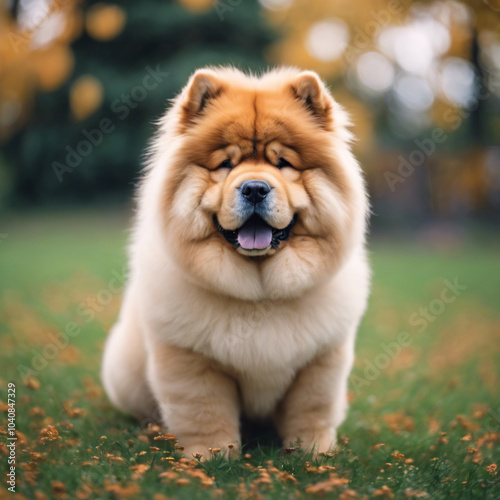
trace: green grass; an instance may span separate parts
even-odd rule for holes
[[[56,213],[17,217],[2,223],[0,245],[0,401],[5,410],[8,382],[16,384],[17,492],[28,498],[132,498],[260,498],[291,498],[321,496],[328,498],[500,498],[500,482],[491,464],[499,464],[500,444],[499,354],[500,350],[500,265],[497,240],[487,245],[471,244],[450,253],[433,253],[412,245],[383,240],[370,245],[375,276],[370,306],[358,335],[356,364],[351,381],[351,407],[346,421],[340,429],[340,443],[336,452],[315,462],[298,451],[283,456],[266,434],[256,436],[257,445],[244,449],[245,457],[228,462],[218,458],[206,463],[180,459],[171,442],[153,439],[159,431],[145,428],[111,408],[101,389],[98,374],[104,337],[119,309],[120,295],[109,291],[108,284],[114,273],[121,273],[126,260],[127,218],[120,214]],[[430,320],[423,320],[418,309],[431,306],[445,286],[445,278],[468,287]],[[367,367],[385,363],[383,345],[394,341],[402,330],[412,342],[373,375]],[[82,332],[64,341],[60,332],[70,331],[74,321]],[[1,468],[6,471],[7,452],[3,438],[0,447]],[[5,437],[8,414],[1,412],[0,433]],[[3,473],[0,493],[8,493]]]

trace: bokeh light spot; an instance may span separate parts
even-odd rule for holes
[[[93,114],[102,103],[103,99],[103,88],[101,82],[91,75],[85,75],[76,80],[72,86],[70,92],[70,105],[73,116],[78,120],[83,120]]]
[[[283,10],[288,8],[293,2],[293,0],[259,0],[260,3],[266,8],[270,10]]]
[[[368,90],[377,93],[382,93],[388,90],[392,85],[395,73],[393,65],[387,57],[377,52],[367,52],[360,56],[356,63],[356,75],[360,84]]]
[[[428,110],[434,102],[434,94],[432,89],[427,81],[421,77],[410,75],[405,75],[397,78],[394,88],[396,98],[400,104],[411,110],[420,112]]]
[[[97,3],[90,7],[86,17],[86,29],[90,36],[96,40],[101,41],[107,41],[113,39],[121,33],[126,23],[126,15],[123,9],[116,5],[100,3]]]
[[[330,19],[317,22],[311,28],[308,34],[306,44],[308,52],[315,58],[321,61],[327,62],[336,60],[340,57],[348,45],[350,36],[348,27],[345,22],[339,19]]]
[[[440,89],[448,101],[453,104],[464,107],[470,104],[473,99],[475,92],[475,85],[476,77],[474,68],[470,62],[460,58],[452,57],[446,59],[443,63],[440,74]]]

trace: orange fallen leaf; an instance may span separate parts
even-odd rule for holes
[[[24,381],[24,385],[29,388],[31,389],[38,390],[41,386],[41,384],[39,380],[31,376],[29,377],[27,377]]]
[[[105,491],[112,493],[119,497],[127,497],[139,494],[141,489],[137,483],[133,483],[122,485],[118,483],[105,479],[104,482],[104,487]]]
[[[306,493],[315,493],[320,494],[327,493],[332,491],[336,488],[346,485],[349,481],[348,479],[339,477],[337,473],[331,473],[329,479],[324,481],[319,482],[309,486],[305,488]]]
[[[388,499],[392,499],[394,498],[394,494],[390,488],[385,485],[380,488],[376,490],[373,492],[373,496],[386,498]]]
[[[51,481],[51,489],[53,494],[57,497],[65,496],[66,492],[66,487],[64,483],[60,481],[54,480],[56,481]]]
[[[392,414],[387,414],[383,417],[390,430],[396,434],[400,434],[404,431],[411,432],[414,430],[414,421],[412,417],[406,416],[400,409],[398,411]]]
[[[177,441],[177,439],[173,434],[169,433],[164,433],[166,434],[161,434],[152,438],[156,441],[158,440],[171,441]]]
[[[406,498],[425,498],[429,496],[429,494],[423,491],[415,490],[409,488],[405,490],[405,494]]]
[[[355,490],[350,489],[346,489],[340,494],[339,499],[342,500],[353,500],[357,498],[357,494]]]
[[[485,467],[486,471],[490,473],[492,475],[496,476],[497,474],[497,465],[494,463],[487,466]]]

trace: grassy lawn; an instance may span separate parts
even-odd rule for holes
[[[1,498],[153,498],[159,500],[170,498],[383,498],[500,498],[500,476],[496,468],[500,458],[500,275],[499,240],[486,245],[472,244],[448,253],[432,253],[414,245],[383,240],[371,245],[374,281],[370,306],[359,333],[356,364],[351,380],[350,411],[341,431],[337,451],[314,462],[296,450],[285,454],[263,433],[247,446],[241,459],[228,462],[218,458],[206,463],[181,458],[157,427],[147,428],[116,412],[107,402],[99,382],[100,357],[106,333],[118,313],[120,296],[109,283],[124,274],[127,217],[114,213],[103,215],[96,213],[28,215],[5,221],[0,229],[0,403],[2,410],[0,424]],[[9,497],[4,472],[7,468],[7,383],[16,385],[16,497]]]

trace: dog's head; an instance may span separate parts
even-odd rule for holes
[[[346,116],[315,73],[288,69],[272,71],[260,77],[248,76],[234,69],[203,69],[195,73],[164,119],[153,148],[152,169],[162,169],[160,213],[167,246],[171,254],[193,280],[214,291],[249,300],[293,297],[330,277],[353,249],[363,241],[367,203],[360,169],[350,151]]]

